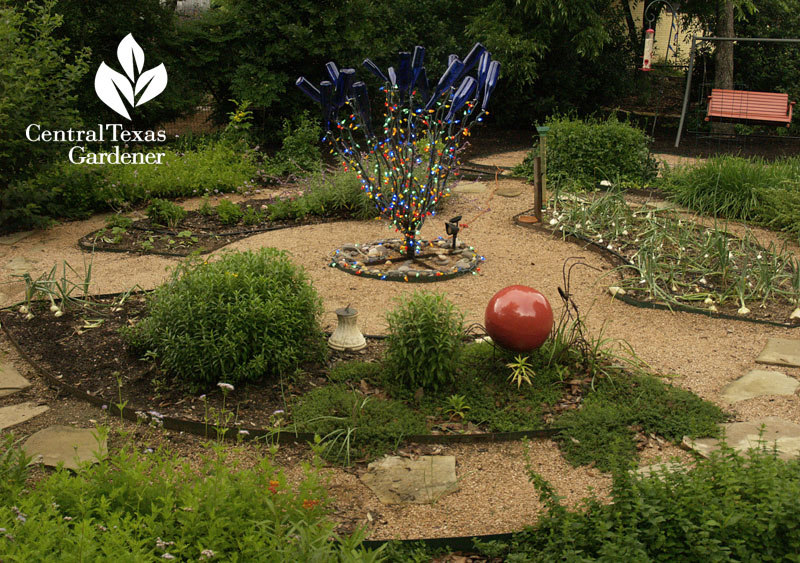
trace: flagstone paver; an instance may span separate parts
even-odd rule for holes
[[[4,269],[14,275],[19,275],[30,272],[36,268],[37,262],[29,260],[23,257],[16,257],[7,262],[4,266]]]
[[[13,365],[0,359],[0,397],[8,396],[28,387],[31,385],[29,381],[20,375],[19,373]]]
[[[25,402],[23,403],[0,407],[0,429],[5,429],[29,420],[49,410],[49,407],[45,405],[38,405],[32,402]]]
[[[454,456],[421,456],[415,460],[397,456],[387,456],[369,464],[367,473],[361,476],[361,480],[376,494],[383,504],[422,504],[434,502],[446,494],[457,491],[459,487],[456,477]]]
[[[722,424],[727,445],[736,451],[743,452],[749,449],[758,447],[760,439],[770,451],[774,444],[781,459],[792,459],[800,453],[800,425],[774,417],[766,418],[747,422],[741,422]],[[720,439],[714,438],[704,438],[693,440],[685,436],[682,443],[705,457],[709,457],[712,452],[720,449]],[[762,434],[762,423],[764,426]]]
[[[529,151],[527,150],[519,150],[492,154],[492,155],[470,160],[476,164],[486,166],[499,166],[512,167],[522,163]]]
[[[507,186],[503,186],[497,189],[496,194],[500,196],[507,197],[516,197],[520,195],[525,191],[523,187],[519,185],[509,185]]]
[[[780,372],[763,370],[751,370],[742,377],[723,388],[720,396],[727,401],[733,403],[756,397],[770,395],[794,395],[800,385],[799,381]]]
[[[796,367],[800,367],[800,340],[777,338],[768,338],[766,345],[762,351],[756,359],[756,363]]]
[[[664,472],[672,473],[676,472],[687,471],[689,468],[684,464],[676,462],[663,462],[642,466],[636,469],[635,473],[644,478],[647,478],[653,476],[657,476],[661,478]]]
[[[9,246],[15,244],[33,233],[33,231],[22,231],[0,237],[0,245]]]
[[[105,437],[98,442],[95,430],[75,428],[66,426],[51,426],[35,433],[26,440],[23,447],[27,455],[32,457],[31,463],[41,463],[47,466],[55,467],[62,463],[68,469],[77,470],[80,464],[88,461],[94,463],[98,461],[97,454],[105,455],[107,451],[107,441]]]
[[[482,182],[476,181],[460,181],[450,190],[455,193],[470,194],[485,193],[488,189],[488,185]]]

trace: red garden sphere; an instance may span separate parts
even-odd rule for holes
[[[541,346],[547,338],[553,326],[553,314],[551,306],[542,293],[530,287],[519,285],[513,285],[500,290],[490,299],[485,312],[485,328],[491,338],[501,347],[515,352],[528,352]]]

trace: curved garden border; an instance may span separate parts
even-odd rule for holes
[[[613,298],[633,306],[645,309],[663,310],[684,312],[704,315],[713,318],[746,322],[784,328],[797,328],[800,324],[742,317],[719,312],[715,313],[709,310],[680,304],[667,304],[658,302],[642,301],[626,295],[616,294]],[[569,232],[564,234],[564,239],[577,244],[584,243],[584,247],[597,253],[606,259],[614,266],[632,264],[620,254],[601,245],[579,234]],[[519,220],[519,217],[532,215],[536,211],[532,208],[518,214],[513,217],[515,224],[538,231],[549,236],[561,238],[561,235],[550,230],[541,224],[535,223],[528,223]]]
[[[419,240],[419,248],[430,248],[435,253],[447,253],[448,258],[458,258],[454,266],[439,268],[434,264],[431,269],[413,270],[406,264],[387,271],[380,271],[376,266],[384,264],[387,254],[386,248],[400,247],[404,241],[398,239],[382,240],[364,244],[349,244],[335,250],[330,266],[350,274],[360,277],[389,281],[412,283],[428,283],[448,280],[470,273],[476,274],[479,269],[479,264],[486,259],[472,248],[462,242],[458,243],[455,256],[446,248],[450,243],[441,237],[436,241]],[[402,257],[403,262],[412,262],[406,257]],[[418,255],[417,260],[424,257]]]
[[[224,432],[225,439],[241,439],[248,440],[267,437],[280,444],[314,442],[314,433],[277,430],[267,428],[247,429],[248,435],[238,435],[239,427],[218,427],[204,422],[165,416],[158,422],[164,429],[187,432],[198,436],[209,437],[218,430]],[[110,414],[135,422],[140,421],[141,417],[137,414],[140,410],[125,406],[121,408],[116,404],[66,383],[27,354],[4,324],[1,329],[22,358],[38,373],[50,382],[74,397],[101,408],[105,407]],[[556,428],[548,429],[470,434],[430,434],[405,436],[403,443],[450,444],[502,442],[520,440],[526,438],[549,438],[558,434],[562,429]],[[114,298],[125,293],[113,293],[90,296],[94,298]],[[380,336],[366,336],[375,339]]]

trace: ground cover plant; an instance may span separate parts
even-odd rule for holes
[[[732,236],[718,224],[708,227],[695,224],[669,209],[658,210],[648,206],[628,204],[620,190],[612,190],[584,198],[556,193],[550,204],[552,216],[549,222],[550,228],[564,236],[574,234],[618,256],[623,265],[619,269],[622,280],[609,280],[609,285],[622,290],[638,300],[694,307],[712,312],[724,312],[744,317],[789,322],[800,301],[800,267],[793,253],[772,243],[765,248],[750,234],[740,237]]]
[[[153,199],[146,210],[149,219],[134,221],[116,214],[103,229],[84,235],[78,243],[86,250],[134,251],[186,256],[195,253],[205,253],[255,233],[274,229],[339,219],[367,219],[375,217],[376,213],[354,174],[330,170],[314,174],[292,185],[297,193],[278,197],[257,197],[237,203],[222,198],[213,207],[207,198],[196,211],[187,211],[177,204],[160,198]]]
[[[708,216],[747,221],[790,233],[795,237],[800,236],[800,158],[795,157],[783,158],[770,162],[757,158],[748,158],[729,156],[718,156],[691,167],[677,167],[668,171],[659,185],[670,200]]]
[[[621,122],[614,116],[604,120],[597,118],[580,119],[567,116],[554,116],[545,121],[545,126],[549,127],[547,134],[547,169],[548,181],[551,185],[572,184],[579,188],[592,188],[601,181],[631,182],[641,186],[654,179],[657,171],[657,163],[650,153],[649,146],[651,141],[643,131],[627,123]],[[513,172],[534,181],[533,160],[539,153],[538,143],[517,168]]]
[[[0,447],[0,549],[5,559],[19,561],[97,561],[123,558],[128,561],[223,561],[238,560],[311,561],[382,561],[381,553],[360,548],[363,532],[359,529],[351,535],[337,535],[317,466],[306,465],[304,479],[296,486],[291,486],[266,454],[254,468],[243,468],[219,446],[212,448],[195,468],[165,450],[142,454],[130,443],[119,451],[103,457],[96,465],[83,467],[74,473],[62,468],[41,477],[34,485],[30,483],[28,461],[11,434],[6,434]]]

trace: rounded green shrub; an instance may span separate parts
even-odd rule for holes
[[[156,289],[149,300],[146,317],[131,329],[124,330],[123,335],[131,346],[154,356],[164,371],[192,391],[206,389],[222,381],[231,383],[262,382],[281,374],[293,372],[301,363],[322,358],[326,349],[319,321],[322,309],[321,300],[302,269],[291,262],[286,253],[272,248],[264,248],[259,251],[226,254],[216,262],[191,261],[180,265],[165,284]]]
[[[649,151],[650,138],[642,130],[611,117],[607,120],[592,118],[585,120],[563,116],[549,118],[546,123],[550,129],[547,135],[547,152],[546,159],[548,182],[571,181],[583,187],[594,187],[599,181],[628,182],[641,185],[655,178],[657,173],[657,163]],[[515,173],[523,175],[533,181],[533,157],[540,155],[537,145],[526,157],[525,161],[515,169]]]
[[[403,387],[413,391],[421,387],[435,391],[453,382],[456,368],[463,345],[463,315],[444,295],[420,291],[413,293],[400,301],[399,305],[386,316],[389,328],[385,361],[388,372],[398,380]]]

